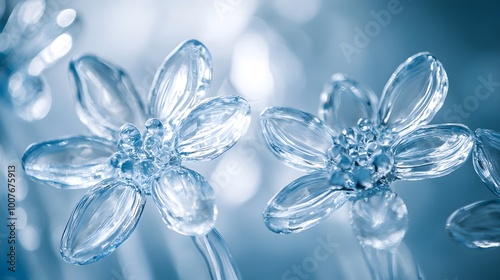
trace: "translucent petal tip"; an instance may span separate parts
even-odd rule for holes
[[[206,100],[194,109],[190,113],[182,122],[176,132],[175,144],[177,151],[183,159],[194,161],[202,161],[214,159],[232,147],[248,129],[250,122],[250,115],[251,111],[250,106],[246,100],[241,97],[235,96],[223,96]]]
[[[33,144],[27,148],[22,158],[22,166],[28,176],[41,182],[57,188],[72,189],[89,187],[112,175],[110,167],[108,164],[109,157],[116,151],[115,143],[102,138],[82,136],[75,136],[73,137],[42,142]]]
[[[344,204],[347,200],[347,196],[344,192],[335,190],[329,183],[330,175],[328,172],[318,171],[302,177],[294,181],[277,193],[269,202],[263,214],[265,224],[273,232],[281,234],[288,234],[297,233],[312,227],[319,223]]]
[[[414,130],[419,126],[429,123],[442,106],[446,97],[448,88],[448,78],[442,64],[431,54],[426,52],[416,54],[409,58],[397,68],[388,81],[383,91],[379,106],[378,119],[378,123],[392,132],[401,136]]]
[[[377,99],[375,94],[370,90],[346,75],[338,73],[333,75],[329,82],[325,83],[321,97],[319,115],[328,125],[339,133],[344,129],[355,126],[360,118],[365,118],[370,120],[374,120]]]
[[[85,55],[73,60],[70,64],[69,68],[76,85],[77,95],[77,113],[81,121],[95,134],[107,138],[116,138],[121,126],[125,123],[131,123],[140,124],[144,123],[145,117],[144,108],[141,99],[135,90],[131,80],[125,72],[120,68],[95,56],[89,55]]]
[[[460,124],[441,124],[437,125],[429,125],[420,127],[397,142],[392,147],[395,157],[396,174],[400,179],[409,180],[418,180],[443,176],[449,174],[459,168],[467,159],[473,147],[473,134],[468,127]]]
[[[81,265],[89,264],[103,258],[112,252],[127,239],[134,230],[141,215],[145,204],[145,196],[132,184],[112,179],[108,179],[103,181],[87,192],[72,213],[61,239],[60,248],[60,252],[65,262]]]
[[[328,150],[334,143],[333,137],[334,133],[325,123],[318,118],[308,113],[293,108],[281,107],[269,107],[261,114],[260,121],[263,135],[271,151],[275,156],[286,164],[297,169],[310,172],[326,167],[328,163]]]
[[[174,51],[169,54],[157,71],[147,98],[148,110],[149,117],[157,118],[165,124],[175,127],[180,123],[207,92],[211,83],[212,73],[212,59],[209,51],[202,43],[196,40],[190,40],[180,44]]]
[[[473,164],[476,172],[482,180],[495,195],[500,196],[500,133],[491,130],[483,129],[478,129],[475,131],[476,141],[473,153]]]
[[[470,248],[485,248],[500,247],[500,200],[490,200],[488,201],[479,201],[463,207],[453,212],[447,220],[446,227],[451,238],[457,242],[462,244]]]

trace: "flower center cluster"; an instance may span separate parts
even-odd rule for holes
[[[389,149],[389,143],[390,139],[386,137],[376,129],[372,122],[366,119],[360,119],[355,127],[344,129],[340,135],[334,139],[336,143],[329,149],[329,159],[333,172],[330,181],[331,185],[338,188],[358,191],[368,189],[377,184],[389,184],[393,179],[393,167],[394,161],[393,156]]]
[[[170,136],[168,132],[160,121],[156,119],[149,119],[145,124],[146,130],[143,136],[137,127],[132,124],[126,124],[122,126],[119,137],[118,144],[118,152],[114,153],[110,159],[110,164],[114,169],[116,177],[123,179],[133,181],[145,194],[150,194],[151,183],[159,176],[160,171],[164,170],[168,165],[179,164],[179,161],[175,154],[170,141]]]

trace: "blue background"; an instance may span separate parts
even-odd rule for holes
[[[73,134],[90,134],[76,116],[74,109],[74,90],[68,78],[68,63],[70,58],[86,53],[95,54],[126,69],[141,94],[147,93],[155,71],[166,55],[182,41],[193,38],[200,40],[209,48],[214,59],[214,71],[211,95],[239,93],[249,101],[253,109],[252,127],[247,134],[232,150],[213,162],[192,165],[216,187],[219,212],[217,227],[229,245],[245,279],[281,279],[295,265],[302,266],[324,239],[332,238],[337,245],[325,261],[318,261],[314,270],[307,273],[308,279],[365,279],[370,276],[360,249],[349,225],[349,208],[347,204],[321,224],[305,232],[290,236],[281,236],[268,231],[262,220],[262,210],[275,192],[303,174],[286,166],[273,157],[262,143],[257,124],[257,116],[267,106],[289,106],[316,114],[323,85],[333,73],[344,72],[372,88],[379,96],[390,75],[406,58],[420,51],[429,51],[438,57],[448,73],[450,87],[446,102],[432,123],[461,122],[472,129],[487,128],[500,131],[500,87],[494,87],[487,99],[479,100],[475,95],[475,88],[481,84],[480,77],[500,81],[500,24],[498,18],[498,4],[493,1],[356,1],[296,0],[254,1],[248,0],[172,1],[151,0],[139,1],[53,1],[62,8],[75,8],[83,21],[83,28],[70,53],[44,74],[54,95],[51,109],[45,119],[28,123],[17,118],[5,107],[0,107],[2,155],[2,176],[6,175],[6,164],[16,164],[18,177],[22,176],[19,158],[30,143]],[[5,226],[0,227],[1,263],[0,276],[6,279],[207,279],[208,273],[203,260],[189,238],[176,234],[165,226],[153,204],[148,203],[136,230],[122,246],[102,261],[82,267],[66,264],[60,257],[57,249],[66,221],[85,190],[58,190],[23,179],[17,186],[19,228],[18,232],[17,273],[7,273],[4,260]],[[405,241],[427,279],[487,279],[500,279],[499,250],[470,250],[450,240],[444,228],[446,219],[455,209],[479,200],[496,198],[475,174],[470,159],[457,172],[443,178],[414,182],[395,182],[394,188],[407,204],[410,217],[410,225]],[[0,225],[5,221],[5,190],[2,186]],[[453,110],[462,105],[465,111],[460,115]],[[351,54],[340,46],[350,45]],[[389,10],[390,17],[378,18]]]

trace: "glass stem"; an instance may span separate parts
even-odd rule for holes
[[[193,241],[204,258],[210,271],[212,280],[237,280],[241,278],[238,268],[230,251],[226,243],[215,228],[207,234],[208,235],[192,237]]]
[[[398,274],[396,260],[396,255],[397,249],[384,250],[380,250],[369,247],[363,247],[363,251],[365,259],[369,268],[373,279],[379,280],[383,280],[387,279],[391,280],[395,279],[399,279]]]

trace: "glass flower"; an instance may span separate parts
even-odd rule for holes
[[[397,247],[406,232],[408,220],[407,209],[403,200],[390,189],[390,184],[396,180],[419,180],[447,175],[455,170],[465,162],[473,145],[473,134],[466,126],[459,124],[446,124],[432,125],[428,124],[441,107],[447,94],[448,80],[442,64],[430,53],[417,53],[398,67],[385,86],[378,107],[375,93],[343,74],[335,74],[325,86],[321,98],[319,114],[322,119],[293,108],[273,107],[267,109],[262,113],[260,121],[264,137],[272,153],[285,164],[307,173],[279,191],[269,202],[263,214],[266,226],[273,232],[285,234],[300,232],[317,224],[348,201],[352,202],[350,220],[361,245],[386,250]]]
[[[77,112],[80,119],[95,135],[91,136],[77,136],[32,144],[26,151],[22,160],[24,169],[29,176],[41,182],[58,188],[69,189],[91,187],[73,211],[63,234],[59,250],[66,262],[77,264],[87,264],[100,259],[114,251],[134,230],[143,210],[147,196],[151,196],[164,221],[170,229],[184,235],[206,237],[207,242],[217,243],[220,238],[216,232],[208,235],[213,229],[217,212],[212,188],[202,175],[181,165],[185,161],[206,161],[214,159],[232,147],[248,127],[250,120],[250,107],[246,100],[237,96],[225,96],[203,99],[210,86],[212,74],[212,62],[210,54],[203,44],[194,39],[183,43],[167,57],[157,71],[151,88],[145,101],[136,92],[129,77],[119,68],[92,56],[83,56],[71,62],[70,69],[77,86]]]
[[[470,248],[485,248],[500,247],[500,200],[493,200],[479,201],[463,207],[455,211],[447,220],[446,227],[452,239]],[[496,196],[500,196],[500,133],[491,130],[483,129],[477,129],[475,132],[475,146],[472,154],[474,169],[481,179]]]
[[[37,0],[28,0],[20,3],[15,6],[4,25],[0,27],[0,97],[5,105],[10,107],[15,114],[26,120],[42,119],[48,112],[51,105],[51,97],[48,87],[41,74],[43,70],[69,52],[72,46],[74,38],[80,26],[76,13],[73,9],[58,10],[58,4],[51,1]],[[6,2],[0,0],[0,19]]]

